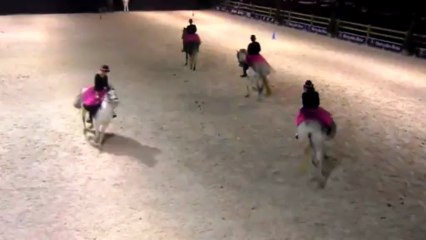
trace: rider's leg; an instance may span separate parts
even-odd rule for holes
[[[243,65],[243,75],[242,73],[241,77],[247,77],[247,71],[249,67],[249,65],[245,63]]]
[[[85,121],[88,123],[92,123],[92,116],[93,118],[92,113],[92,106],[84,105],[83,106],[88,113],[89,113],[89,118]]]
[[[100,105],[95,105],[91,106],[84,106],[89,113],[89,119],[86,121],[89,123],[93,123],[93,119],[96,114],[97,110],[99,109]]]

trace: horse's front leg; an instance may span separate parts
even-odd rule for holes
[[[192,59],[193,59],[192,62],[192,70],[195,71],[196,69],[197,57],[197,53],[194,53]]]
[[[188,53],[185,53],[185,66],[189,65],[188,64]]]
[[[263,87],[265,87],[266,92],[266,96],[270,96],[271,94],[271,89],[269,83],[269,82],[266,76],[262,76],[261,78],[262,78]]]
[[[99,145],[100,131],[100,123],[97,122],[96,119],[92,119],[93,123],[91,124],[93,124],[94,132],[94,138],[93,140],[94,144],[98,146]]]
[[[256,82],[257,89],[258,95],[259,99],[260,98],[263,92],[264,88],[264,84],[260,81],[257,79]]]
[[[325,177],[323,173],[323,167],[324,155],[325,157],[324,151],[322,147],[320,147],[316,152],[315,154],[317,159],[317,165],[318,163],[317,170],[317,175],[318,183],[318,187],[323,188],[325,187],[325,183],[326,181]]]
[[[108,126],[108,124],[105,124],[100,127],[99,135],[99,139],[98,144],[101,145],[102,145],[105,135],[106,130]]]
[[[247,81],[246,88],[247,92],[245,96],[243,97],[249,98],[250,96],[250,87],[251,89],[250,83],[251,82]]]
[[[323,173],[323,164],[325,152],[324,151],[324,147],[323,140],[319,138],[315,137],[309,136],[310,140],[310,144],[313,154],[312,161],[314,165],[316,168],[316,176],[315,176],[318,182],[318,187],[323,188],[325,187],[325,183],[326,181],[325,177]]]
[[[83,125],[83,129],[85,132],[87,128],[86,123],[86,112],[83,106],[81,111],[82,117]]]

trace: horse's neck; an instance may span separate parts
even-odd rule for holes
[[[244,53],[239,53],[238,57],[239,61],[244,62],[246,61],[246,54]]]
[[[112,111],[113,107],[108,101],[103,101],[101,105],[101,110],[107,110],[111,109]]]

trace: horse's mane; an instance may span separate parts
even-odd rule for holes
[[[186,34],[186,32],[187,28],[185,27],[184,26],[182,33],[182,40],[183,38]]]

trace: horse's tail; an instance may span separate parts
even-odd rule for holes
[[[82,105],[82,100],[81,96],[82,98],[82,93],[79,93],[76,97],[74,101],[73,105],[75,108],[80,109]]]
[[[308,139],[310,144],[315,147],[324,141],[326,137],[326,135],[324,132],[320,123],[316,121],[307,120],[307,121],[302,122],[297,128],[297,133],[300,139]]]
[[[297,132],[299,139],[303,140],[307,138],[309,142],[309,144],[313,151],[316,152],[317,160],[322,161],[322,156],[324,152],[323,145],[327,137],[325,132],[323,130],[322,125],[318,121],[309,120],[302,122],[297,128]]]
[[[254,63],[253,66],[254,71],[258,73],[261,76],[265,78],[269,75],[271,74],[272,70],[271,66],[266,62],[261,62],[257,63]]]
[[[76,97],[74,101],[73,106],[78,109],[80,109],[82,105],[83,99],[82,101],[83,94],[88,88],[86,87],[84,88],[82,88],[79,93]]]

